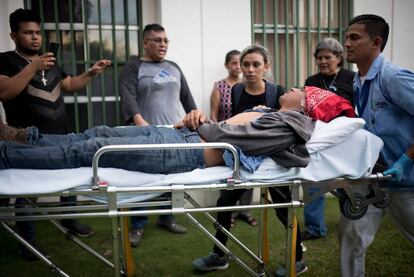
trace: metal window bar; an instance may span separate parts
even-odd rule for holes
[[[112,55],[112,74],[101,74],[99,78],[94,79],[84,90],[69,94],[64,96],[68,112],[68,121],[73,131],[80,131],[95,125],[105,124],[111,126],[120,125],[124,122],[120,117],[120,98],[118,88],[119,67],[124,65],[131,54],[131,48],[134,55],[142,53],[142,40],[141,36],[142,16],[142,1],[120,0],[103,1],[99,0],[71,0],[67,1],[49,0],[24,0],[24,8],[33,8],[38,12],[42,20],[41,26],[43,39],[42,49],[46,50],[50,36],[62,44],[66,38],[71,38],[66,43],[69,58],[66,59],[62,52],[59,53],[58,64],[62,66],[69,66],[69,74],[75,76],[90,68],[96,61]],[[124,14],[121,22],[115,22],[116,12],[115,8],[118,9],[123,5]],[[116,38],[121,32],[125,41],[124,50],[117,45]],[[64,14],[65,20],[61,18],[63,5],[69,14]],[[117,46],[119,51],[125,51],[125,57],[117,56]],[[102,15],[106,12],[110,19],[104,22]],[[111,32],[110,39],[102,34],[105,32]],[[96,43],[96,50],[88,43]],[[95,23],[87,21],[94,16]],[[105,45],[106,39],[113,42]],[[97,13],[92,15],[93,11]]]
[[[106,95],[105,90],[104,74],[101,74],[100,77],[101,90],[102,102],[102,111],[103,123],[106,124],[107,122],[106,116],[107,117],[106,113],[105,96]],[[102,34],[102,20],[101,11],[101,0],[97,0],[98,17],[98,21],[99,31],[98,29],[99,37],[99,41],[101,42],[103,41]],[[100,43],[99,46],[99,60],[103,59],[103,50],[102,43]]]
[[[112,65],[113,71],[113,79],[117,81],[118,71],[117,48],[116,38],[115,23],[115,5],[114,0],[111,0],[111,8],[112,28],[112,39],[113,47],[112,45],[113,51],[113,61]],[[114,86],[116,106],[116,122],[120,122],[119,113],[119,95],[118,84],[119,83],[115,82],[113,84]],[[124,22],[127,24],[128,26],[128,22]]]
[[[287,62],[289,58],[289,25],[290,27],[289,20],[289,0],[285,0],[284,2],[285,14],[285,55],[284,63],[285,65],[285,85],[288,89],[290,87],[289,76],[289,62]]]
[[[70,50],[72,54],[75,53],[75,38],[74,24],[73,11],[73,1],[71,0],[69,2],[69,6],[70,12],[69,10],[70,31],[70,35],[71,39],[70,46]],[[75,129],[79,131],[79,105],[77,99],[77,94],[75,91],[74,95],[74,99]],[[70,65],[71,63],[71,67],[72,75],[75,76],[77,75],[76,61],[76,57],[75,60],[72,55]]]
[[[279,1],[277,0],[275,0],[274,3],[274,22],[277,24],[274,24],[274,53],[280,53],[279,52],[279,40],[278,38],[279,34],[278,30],[278,26],[277,22],[279,22],[279,8],[278,10],[279,5]],[[278,76],[279,72],[280,71],[276,65],[276,62],[279,62],[275,59],[279,56],[276,54],[274,56],[274,62],[273,66],[274,78],[275,83],[278,84],[278,80],[279,80]]]
[[[314,65],[312,52],[315,46],[321,39],[327,36],[338,38],[341,43],[343,43],[346,25],[352,14],[353,0],[286,0],[282,1],[278,0],[251,0],[252,28],[252,38],[253,42],[258,42],[270,49],[273,48],[272,56],[274,63],[273,67],[274,77],[274,81],[288,88],[294,85],[299,87],[303,85],[306,78],[311,75],[316,73],[317,69]],[[269,10],[273,10],[273,18],[269,18],[268,13]],[[305,56],[300,55],[302,49]],[[300,14],[303,9],[304,15]],[[284,17],[280,12],[284,12]],[[273,5],[273,9],[269,8]]]

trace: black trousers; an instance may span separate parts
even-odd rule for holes
[[[220,197],[217,201],[217,207],[231,206],[235,205],[240,198],[247,189],[236,189],[234,190],[225,190],[221,191]],[[279,187],[277,188],[268,188],[270,195],[272,199],[273,203],[285,203],[292,200],[291,199],[289,187]],[[217,220],[225,229],[229,230],[231,222],[231,211],[217,212]],[[279,208],[275,210],[278,218],[284,225],[286,229],[287,226],[288,208]],[[297,230],[296,257],[296,261],[302,260],[302,251],[300,230],[298,223]],[[217,231],[215,236],[219,241],[225,245],[227,241],[227,237],[222,231]],[[224,256],[224,252],[218,247],[215,244],[213,251],[220,256]]]

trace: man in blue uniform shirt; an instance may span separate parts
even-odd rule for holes
[[[389,167],[384,173],[386,175],[393,174],[393,179],[384,185],[390,188],[392,192],[392,204],[383,210],[377,208],[370,205],[367,213],[363,218],[353,221],[347,219],[342,216],[340,223],[341,263],[341,273],[342,277],[351,276],[365,276],[365,256],[366,250],[373,241],[384,214],[387,213],[392,217],[393,221],[406,238],[414,245],[414,191],[414,170],[413,166],[414,150],[414,73],[387,61],[381,53],[385,47],[389,31],[389,27],[386,21],[380,16],[368,14],[357,16],[351,20],[347,31],[345,44],[348,62],[356,63],[358,71],[354,79],[355,102],[359,117],[365,119],[366,123],[365,128],[380,137],[384,142],[384,147],[381,152],[379,162]],[[367,187],[362,187],[360,192],[367,194]]]

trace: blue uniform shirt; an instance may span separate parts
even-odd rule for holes
[[[366,122],[365,129],[380,137],[384,143],[384,147],[380,154],[380,161],[390,167],[414,142],[414,73],[408,70],[393,64],[385,59],[381,53],[373,62],[366,76],[365,82],[370,82],[368,94],[362,93],[362,86],[359,73],[355,75],[354,82],[355,102],[356,106],[360,108],[359,114]],[[403,177],[401,183],[393,182],[389,182],[389,187],[394,190],[400,190],[407,189],[414,190],[414,168],[412,163],[410,167],[406,169]]]

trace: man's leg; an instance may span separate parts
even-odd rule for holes
[[[72,232],[76,235],[80,237],[84,237],[84,238],[92,236],[94,232],[89,226],[82,224],[78,221],[74,219],[62,219],[61,222],[62,226],[63,226],[67,229]],[[77,201],[77,200],[76,196],[61,196],[60,198],[62,206],[66,206],[75,205]]]
[[[47,257],[50,257],[46,253],[37,246],[35,239],[35,225],[33,221],[16,221],[16,225],[18,234],[35,248],[42,253]],[[38,260],[38,257],[34,255],[34,254],[21,244],[19,244],[18,251],[21,256],[25,259],[29,261],[34,261]],[[28,207],[33,206],[24,198],[16,198],[15,204],[17,208]],[[16,213],[16,216],[28,216],[33,213],[28,213],[22,212],[24,213]]]
[[[38,147],[36,146],[10,142],[0,142],[0,169],[11,168],[52,169],[73,168],[85,166],[91,166],[93,157],[97,150],[103,146],[110,145],[121,144],[125,145],[132,144],[194,143],[200,142],[200,138],[196,133],[185,130],[178,130],[167,128],[159,128],[152,126],[144,129],[152,128],[148,134],[135,137],[125,137],[95,138],[66,145]],[[150,173],[176,173],[190,171],[195,169],[204,167],[204,159],[202,150],[189,149],[178,149],[174,150],[163,150],[115,152],[108,153],[102,156],[99,163],[100,167],[113,167]]]
[[[392,203],[385,209],[390,215],[393,222],[407,239],[414,245],[414,191],[395,191],[392,195]]]
[[[46,146],[67,145],[73,143],[87,140],[93,138],[102,138],[125,137],[129,137],[148,136],[151,131],[152,127],[151,126],[139,127],[134,126],[128,127],[124,127],[116,128],[105,126],[98,126],[88,129],[83,132],[79,133],[70,133],[65,135],[57,134],[38,134],[30,135],[31,140],[31,144],[38,146]]]
[[[148,217],[146,216],[131,216],[130,221],[131,219],[132,230],[129,234],[129,241],[132,247],[138,247],[142,240],[144,232],[144,227],[147,225],[148,221]],[[131,210],[139,210],[142,208],[134,208]]]
[[[341,277],[360,277],[365,276],[365,258],[366,250],[373,241],[382,219],[383,214],[383,210],[382,210],[370,205],[365,216],[357,220],[350,220],[341,215],[339,226],[340,255],[341,273]]]
[[[317,239],[326,236],[327,230],[324,213],[325,207],[325,198],[323,195],[306,204],[304,210],[304,216],[306,229],[302,234],[302,240],[306,240]],[[312,190],[312,188],[309,189]]]

